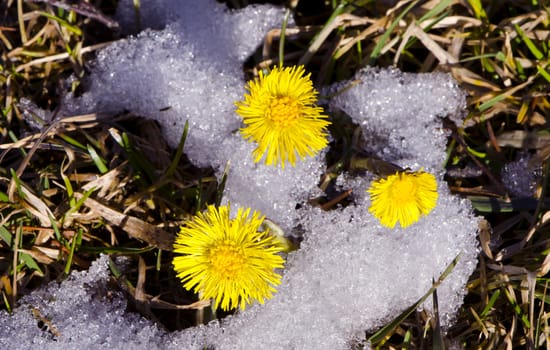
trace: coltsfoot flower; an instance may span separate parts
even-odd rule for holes
[[[328,145],[328,136],[326,128],[330,123],[322,108],[315,105],[318,92],[314,89],[309,73],[307,76],[303,66],[294,67],[275,67],[266,76],[261,70],[258,78],[249,82],[246,88],[249,93],[244,95],[244,101],[236,102],[237,112],[243,119],[245,127],[240,130],[244,138],[252,142],[257,142],[257,147],[253,154],[256,162],[260,161],[265,154],[265,164],[276,166],[279,162],[283,168],[287,161],[294,166],[296,162],[296,153],[302,160],[306,155],[311,157]]]
[[[371,206],[369,210],[383,225],[393,229],[399,220],[401,227],[406,227],[418,221],[421,215],[427,215],[435,207],[438,197],[437,186],[437,182],[434,175],[421,171],[415,172],[404,171],[373,181],[368,191],[371,196]]]
[[[246,306],[256,300],[263,304],[265,299],[269,299],[276,290],[274,286],[280,284],[281,276],[274,271],[284,266],[284,260],[278,253],[284,249],[280,242],[267,231],[261,232],[257,231],[265,218],[255,211],[250,215],[251,209],[239,209],[234,219],[229,218],[230,210],[229,206],[217,207],[210,205],[204,213],[199,213],[181,229],[174,242],[174,252],[181,254],[173,258],[173,266],[184,287],[199,294],[202,300],[214,299],[216,307],[221,307],[224,311],[239,307],[244,310]]]

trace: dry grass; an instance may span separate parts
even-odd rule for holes
[[[348,3],[329,2],[310,9],[300,0],[294,10],[298,26],[270,32],[266,39],[261,58],[250,64],[251,72],[284,59],[285,64],[305,63],[319,85],[349,78],[364,65],[395,66],[410,72],[448,71],[468,93],[468,116],[466,124],[454,129],[449,143],[448,184],[456,194],[471,198],[476,210],[486,218],[478,232],[482,250],[479,265],[468,283],[469,292],[455,326],[442,335],[434,317],[414,310],[376,335],[375,348],[443,348],[456,343],[468,348],[550,348],[547,303],[547,273],[550,268],[547,189],[550,142],[546,129],[549,114],[550,58],[550,4],[540,1],[499,1],[459,0],[397,2],[360,0]],[[113,23],[106,14],[116,4],[105,1],[94,1],[70,11],[51,5],[54,1],[35,2],[9,1],[0,5],[0,44],[3,49],[0,70],[2,117],[0,121],[0,214],[0,289],[3,307],[11,311],[18,297],[49,280],[63,277],[73,269],[85,268],[101,252],[131,256],[134,266],[116,277],[138,310],[161,320],[178,317],[169,327],[175,329],[193,325],[195,312],[181,309],[200,308],[195,296],[180,289],[169,268],[171,240],[179,224],[206,204],[219,201],[223,185],[219,185],[209,169],[195,169],[178,150],[170,150],[161,140],[160,131],[151,123],[130,115],[112,116],[110,124],[99,121],[96,115],[61,117],[54,114],[63,93],[76,90],[89,54],[113,40]],[[500,169],[524,149],[534,154],[529,167],[542,169],[538,189],[531,198],[517,198],[507,192],[499,177]],[[335,139],[350,137],[354,126],[336,121]],[[355,164],[333,161],[328,171],[341,172]],[[346,197],[330,198],[322,205],[327,209]],[[168,290],[172,296],[163,301],[153,297]],[[60,85],[71,74],[73,78],[71,86]],[[285,38],[285,50],[278,50],[281,37]],[[92,38],[100,27],[103,35]],[[51,112],[43,116],[38,108]],[[150,311],[161,308],[171,312]]]
[[[75,269],[85,269],[101,253],[131,256],[137,266],[119,275],[118,282],[138,309],[154,318],[154,309],[182,310],[205,307],[204,303],[195,304],[196,296],[182,290],[173,277],[170,267],[172,240],[181,223],[208,203],[219,201],[222,191],[211,169],[197,169],[182,154],[186,134],[182,135],[180,147],[173,151],[164,142],[156,123],[131,115],[110,116],[109,121],[96,115],[66,116],[56,115],[62,95],[68,91],[75,92],[84,73],[85,55],[109,43],[94,43],[88,32],[97,33],[98,22],[108,25],[113,23],[99,11],[110,4],[79,4],[78,13],[43,3],[25,3],[19,1],[0,6],[3,20],[0,33],[3,49],[0,79],[3,91],[0,101],[4,109],[1,121],[0,168],[0,291],[3,308],[11,310],[19,297],[50,280],[61,279]],[[183,321],[176,320],[172,328],[187,327],[191,318],[188,314]],[[150,269],[137,268],[138,261],[146,261]],[[58,85],[71,76],[72,86]],[[169,294],[167,298],[154,298],[160,294]],[[155,279],[145,284],[150,275]],[[110,34],[102,39],[111,40]]]

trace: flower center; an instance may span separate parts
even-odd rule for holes
[[[283,96],[285,97],[279,97],[272,99],[266,113],[266,117],[270,119],[277,127],[284,128],[298,119],[300,109],[298,103],[293,99],[289,97]]]
[[[416,191],[416,183],[409,177],[405,177],[399,176],[399,178],[392,184],[391,191],[392,198],[396,201],[400,203],[407,203],[413,201],[415,197]]]
[[[209,258],[210,263],[214,271],[225,278],[232,279],[245,267],[246,261],[243,250],[231,241],[224,241],[210,249]]]

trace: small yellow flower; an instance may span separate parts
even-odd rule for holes
[[[313,87],[309,74],[305,75],[305,70],[303,66],[294,67],[276,67],[265,76],[261,70],[258,78],[249,82],[246,88],[250,93],[244,95],[244,101],[236,101],[237,112],[243,119],[245,127],[240,130],[244,138],[257,143],[257,147],[254,152],[255,162],[259,162],[266,153],[265,163],[269,165],[276,165],[280,163],[283,168],[288,160],[294,167],[296,160],[296,152],[301,160],[306,156],[313,156],[328,145],[328,136],[326,128],[330,123],[327,116],[322,114],[322,108],[315,105],[317,98],[317,92]]]
[[[214,299],[216,306],[226,310],[233,309],[240,305],[242,310],[255,299],[263,304],[264,299],[269,299],[276,290],[273,286],[280,284],[281,276],[273,270],[283,267],[284,259],[277,254],[284,249],[279,241],[267,231],[263,232],[257,231],[265,218],[255,211],[250,215],[251,209],[239,209],[235,219],[229,219],[230,207],[226,206],[217,207],[210,205],[204,213],[199,213],[181,229],[174,242],[174,252],[182,254],[173,258],[174,269],[186,289],[193,289],[203,300]]]
[[[435,207],[438,196],[436,179],[432,174],[421,171],[415,172],[403,171],[374,181],[368,191],[371,196],[371,206],[369,210],[383,225],[391,228],[395,227],[398,220],[402,227],[406,227],[418,221],[421,215],[427,215]]]

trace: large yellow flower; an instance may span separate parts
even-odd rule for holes
[[[435,207],[438,196],[437,189],[437,182],[435,178],[432,174],[421,171],[417,172],[412,172],[404,171],[373,181],[369,190],[371,197],[371,206],[369,210],[374,216],[378,218],[383,225],[391,228],[395,227],[398,220],[402,227],[406,227],[418,221],[421,215],[426,215]]]
[[[243,309],[254,300],[263,303],[264,299],[269,299],[276,290],[273,286],[279,284],[282,277],[273,270],[283,267],[284,261],[278,253],[284,249],[280,242],[267,231],[259,233],[258,229],[265,218],[255,211],[250,217],[250,209],[239,209],[235,219],[229,219],[230,206],[209,206],[205,212],[197,214],[192,220],[182,227],[174,242],[174,252],[182,254],[173,258],[174,269],[186,289],[193,290],[204,300],[214,299],[217,307],[227,310],[233,309],[239,306]]]
[[[265,163],[269,165],[276,165],[280,163],[283,168],[288,160],[294,167],[296,160],[296,152],[302,160],[306,155],[311,156],[327,146],[328,142],[328,136],[326,128],[330,123],[326,115],[322,115],[323,109],[315,105],[317,98],[317,92],[313,87],[309,74],[305,75],[304,66],[276,67],[266,75],[260,71],[259,78],[249,82],[246,88],[250,93],[244,95],[244,101],[236,101],[237,111],[246,126],[240,130],[244,138],[257,143],[257,147],[254,152],[255,162],[259,161],[266,154]]]

